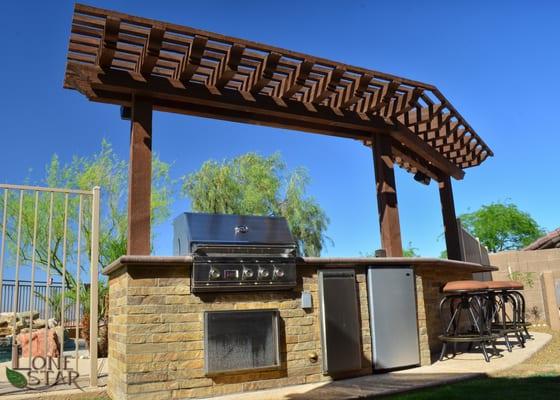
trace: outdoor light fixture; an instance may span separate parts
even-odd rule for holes
[[[431,181],[431,178],[419,171],[414,175],[414,180],[416,180],[416,181],[426,185],[429,185]]]

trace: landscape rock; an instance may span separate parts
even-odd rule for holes
[[[31,333],[31,345],[29,339],[29,334],[20,334],[18,337],[18,341],[21,345],[23,357],[28,357],[31,351],[31,357],[40,356],[44,356],[45,354],[50,357],[59,357],[59,343],[57,335],[53,329],[47,329],[47,339],[45,342],[45,329],[40,329]],[[48,346],[48,352],[45,351]]]

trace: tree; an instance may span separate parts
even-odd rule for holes
[[[500,202],[482,206],[478,211],[461,215],[460,218],[463,227],[476,237],[492,252],[523,248],[544,234],[543,230],[529,214],[518,209],[516,205],[509,203],[498,203]]]
[[[419,248],[413,247],[413,244],[411,240],[410,242],[409,240],[407,248],[403,248],[403,257],[420,257],[420,255],[418,252]],[[375,257],[375,252],[372,252],[368,253],[359,253],[361,254],[365,257]]]
[[[307,256],[317,256],[330,240],[325,234],[329,221],[327,215],[313,198],[306,195],[306,188],[309,183],[309,177],[305,169],[299,168],[289,174],[278,152],[267,158],[251,152],[232,159],[219,162],[212,160],[206,161],[199,170],[183,177],[183,192],[191,201],[192,211],[200,212],[251,215],[276,215],[285,217],[302,253]]]
[[[58,155],[53,155],[46,169],[46,177],[37,185],[59,188],[90,190],[95,186],[101,186],[100,239],[100,265],[104,266],[126,253],[127,241],[127,191],[128,169],[127,162],[114,153],[111,144],[103,139],[100,151],[90,156],[82,157],[74,156],[69,164],[61,165]],[[28,193],[23,197],[22,218],[22,233],[19,249],[17,247],[17,231],[16,227],[19,215],[19,193],[11,191],[9,198],[7,213],[7,243],[12,258],[19,251],[21,265],[30,264],[34,255],[37,266],[45,269],[50,264],[51,273],[62,276],[63,264],[64,223],[65,197],[60,194],[41,193],[36,197]],[[172,193],[172,182],[169,176],[170,165],[163,162],[156,156],[153,161],[152,202],[152,224],[156,225],[168,217]],[[79,196],[68,196],[67,265],[77,265],[77,247]],[[91,201],[85,196],[82,200],[82,235],[80,249],[83,257],[89,253],[91,232],[90,231]],[[51,206],[51,198],[53,214],[50,251],[48,243],[48,218]],[[33,252],[35,202],[37,202],[38,213],[35,254]],[[72,289],[76,286],[74,275],[67,273],[65,284]],[[89,259],[82,261],[82,267],[89,265]],[[35,184],[28,179],[26,184]]]
[[[415,247],[413,247],[413,245],[411,241],[409,241],[408,244],[407,248],[403,248],[403,257],[418,257],[420,256],[418,252],[419,249]]]

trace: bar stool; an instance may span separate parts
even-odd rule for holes
[[[509,353],[512,347],[509,341],[508,335],[514,333],[521,347],[525,347],[525,343],[526,339],[524,335],[530,336],[527,330],[527,324],[525,320],[525,301],[523,296],[520,291],[524,288],[523,284],[515,281],[488,281],[487,283],[492,314],[491,318],[492,324],[492,331],[504,338]],[[511,312],[508,313],[507,307],[508,303],[511,307]]]
[[[489,308],[488,289],[486,282],[469,280],[448,282],[443,288],[444,297],[440,302],[440,314],[443,325],[443,334],[438,337],[443,343],[442,349],[439,360],[443,360],[449,343],[453,343],[453,355],[455,355],[457,343],[469,343],[469,347],[477,343],[482,351],[486,362],[490,361],[486,348],[488,344],[492,346],[494,355],[498,353],[494,343],[499,336],[491,331],[491,313]],[[444,315],[444,309],[449,306],[449,321]]]

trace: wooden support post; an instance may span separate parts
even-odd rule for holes
[[[399,217],[397,203],[397,197],[393,163],[391,155],[391,147],[388,138],[380,134],[376,134],[373,150],[377,197],[382,246],[389,257],[400,257],[403,255],[401,238]]]
[[[129,175],[128,218],[128,240],[127,255],[149,255],[151,251],[150,226],[151,208],[150,210],[151,196],[152,156],[152,100],[134,98],[132,107],[131,120]]]
[[[456,216],[453,195],[451,182],[451,178],[448,175],[439,180],[439,191],[442,211],[447,252],[448,259],[455,260],[461,260],[460,239],[458,226]]]

